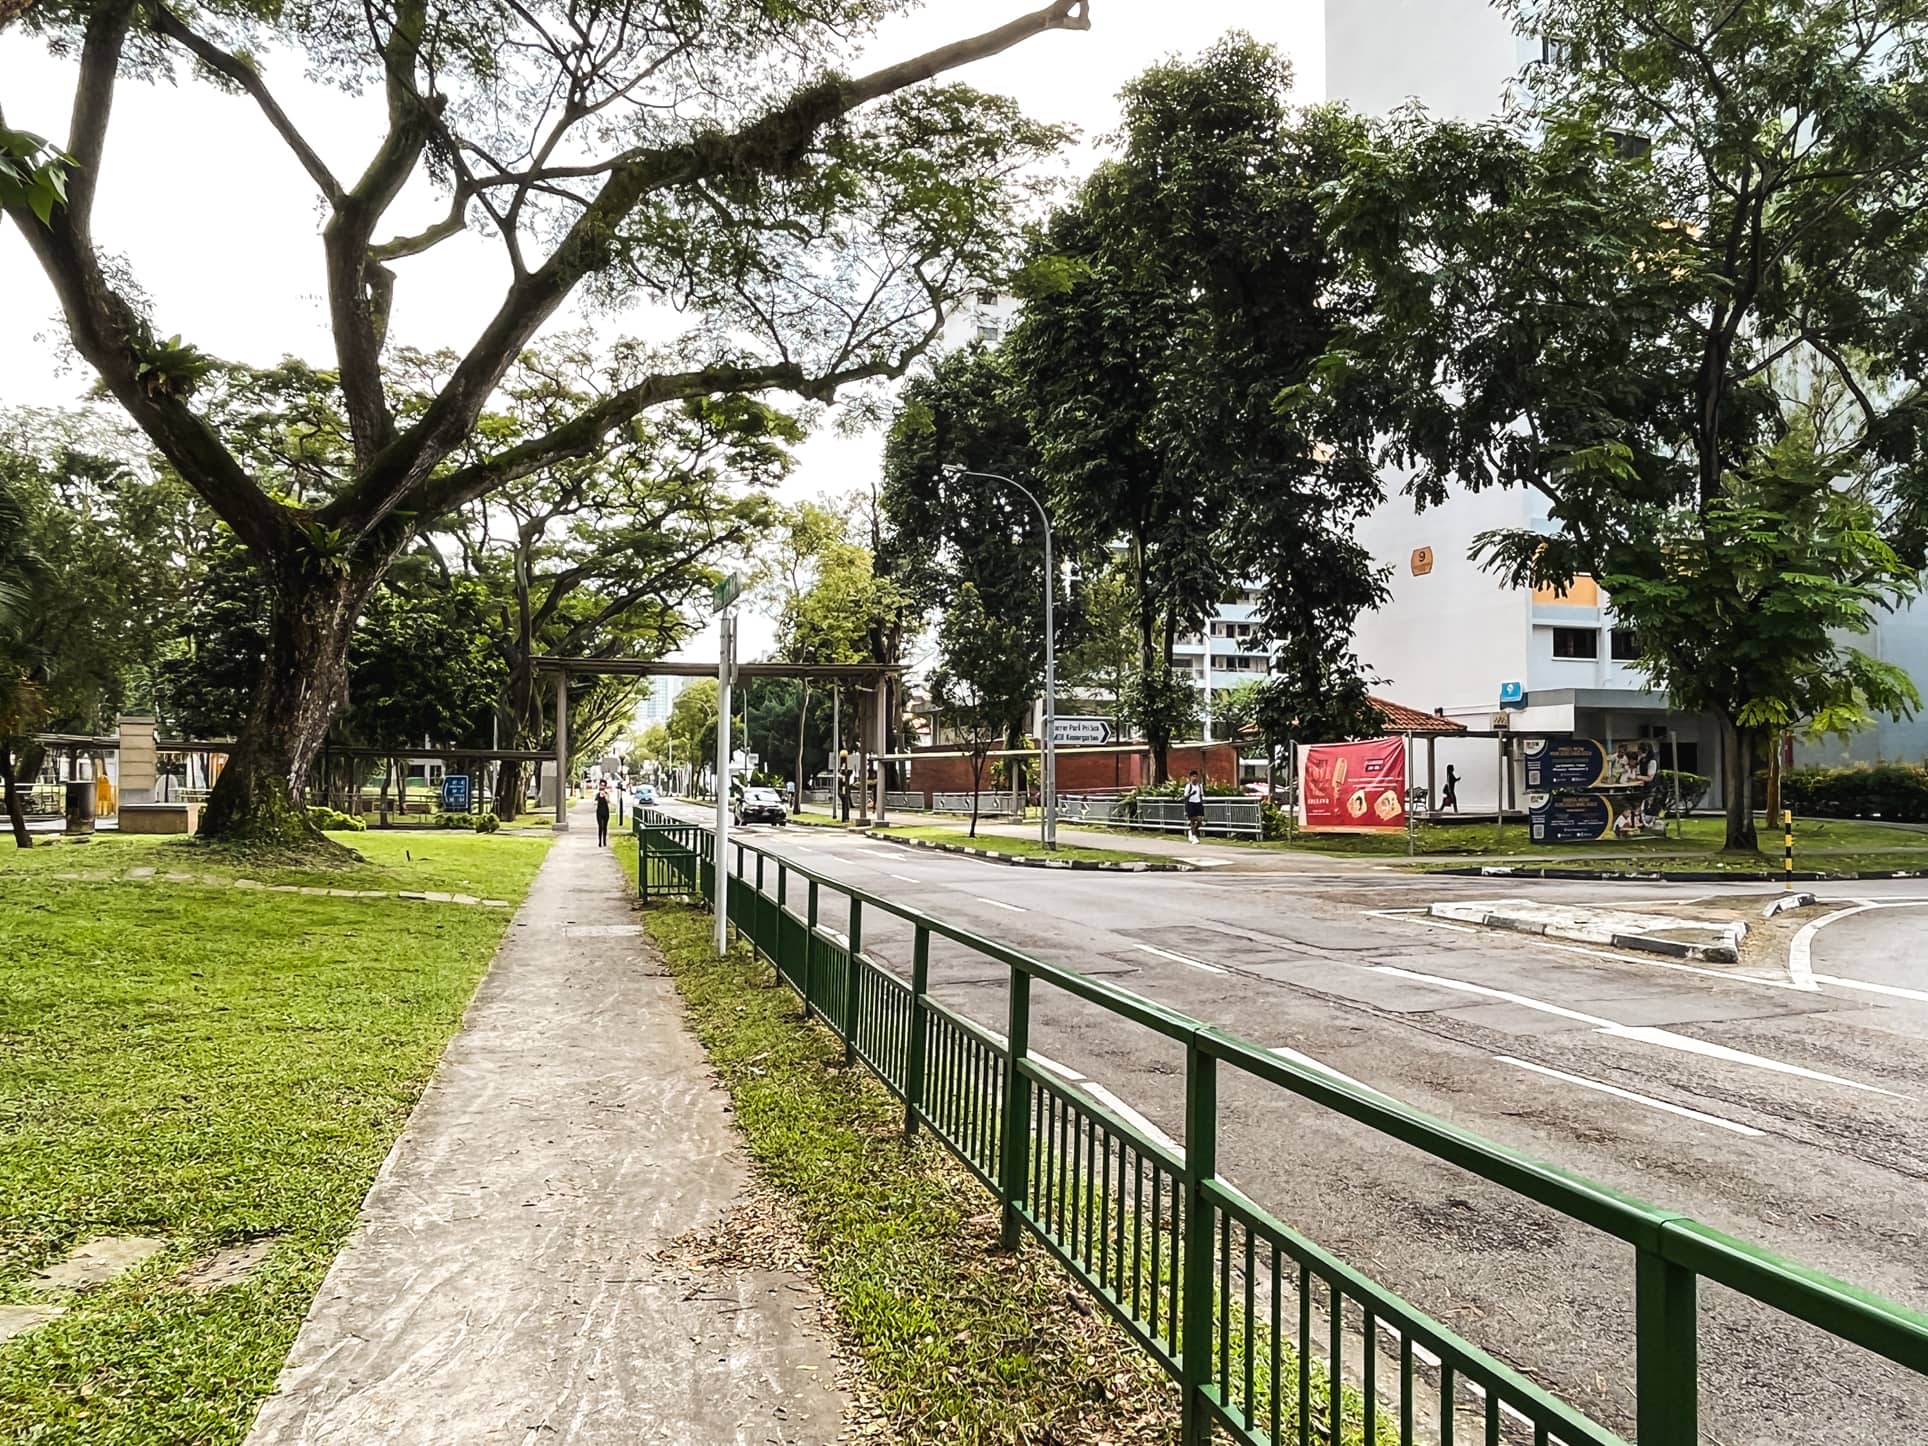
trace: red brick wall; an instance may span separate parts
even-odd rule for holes
[[[1147,753],[1099,752],[1060,747],[1057,753],[1058,789],[1063,793],[1135,788],[1150,783],[1152,776],[1151,761]],[[1212,783],[1236,785],[1238,753],[1234,744],[1177,746],[1170,750],[1169,767],[1172,776],[1178,779],[1196,767]],[[909,786],[919,792],[969,792],[971,785],[971,760],[961,757],[912,757]],[[990,782],[993,760],[988,760],[984,769],[986,792],[993,791]]]

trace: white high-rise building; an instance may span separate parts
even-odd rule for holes
[[[639,704],[636,718],[637,726],[646,727],[668,721],[675,699],[688,684],[690,679],[674,676],[658,676],[650,679],[650,687]]]

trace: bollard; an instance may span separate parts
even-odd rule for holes
[[[1793,874],[1794,866],[1793,855],[1794,841],[1791,810],[1783,810],[1782,819],[1784,830],[1784,892],[1791,892],[1793,887]]]

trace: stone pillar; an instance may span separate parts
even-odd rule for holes
[[[555,719],[556,775],[555,807],[556,811],[554,829],[561,831],[568,830],[568,734],[567,730],[568,676],[566,672],[558,672],[556,678]]]
[[[124,715],[118,721],[119,744],[117,764],[117,781],[119,800],[124,803],[142,804],[154,802],[157,779],[156,719],[152,716]]]

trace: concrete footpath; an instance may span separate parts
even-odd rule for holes
[[[593,815],[579,807],[536,879],[458,1033],[364,1203],[360,1227],[331,1269],[249,1439],[250,1446],[481,1446],[496,1443],[826,1443],[840,1436],[845,1410],[813,1283],[792,1271],[696,1263],[672,1244],[693,1231],[715,1231],[745,1194],[749,1176],[721,1092],[687,1027],[671,980],[646,957],[620,867],[595,841]]]

